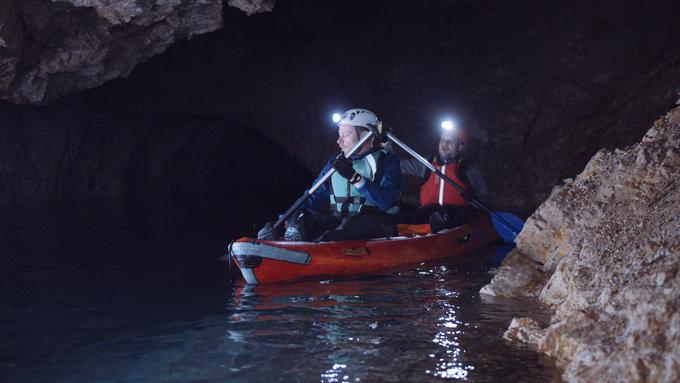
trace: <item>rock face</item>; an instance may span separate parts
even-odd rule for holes
[[[592,382],[597,381],[664,382],[680,381],[680,206],[680,107],[656,121],[640,143],[623,149],[599,151],[576,178],[554,188],[550,196],[529,219],[518,239],[518,246],[503,263],[493,280],[480,292],[494,295],[539,297],[540,301],[556,308],[550,325],[543,329],[531,318],[515,319],[506,333],[506,338],[531,343],[539,350],[557,358],[565,367],[564,378],[570,381]]]
[[[216,30],[222,26],[222,0],[180,0],[164,1],[142,0],[65,0],[59,1],[29,0],[3,0],[0,9],[0,98],[17,103],[44,104],[73,91],[93,88],[112,78],[125,77],[138,65],[152,56],[165,51],[167,47],[177,40]]]

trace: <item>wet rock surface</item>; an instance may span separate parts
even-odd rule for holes
[[[536,297],[556,310],[548,326],[540,326],[530,318],[515,319],[506,333],[506,338],[533,344],[540,351],[557,358],[565,368],[564,378],[569,381],[671,382],[680,380],[680,212],[680,108],[676,108],[655,122],[640,143],[621,149],[599,151],[576,178],[554,188],[550,196],[529,219],[518,239],[518,246],[505,261],[491,282],[480,291],[490,295]]]

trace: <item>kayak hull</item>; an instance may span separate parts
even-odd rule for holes
[[[386,239],[356,240],[331,242],[299,242],[258,240],[251,238],[241,238],[229,245],[230,256],[248,284],[264,284],[325,277],[343,278],[379,272],[428,261],[455,256],[501,241],[488,215],[482,215],[470,223],[434,234],[416,235],[429,231],[429,225],[399,225],[400,232],[403,236]]]

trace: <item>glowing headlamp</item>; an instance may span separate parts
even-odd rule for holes
[[[332,116],[332,121],[337,124],[338,123],[341,121],[342,117],[342,115],[338,113],[334,113]]]
[[[445,120],[441,122],[441,128],[447,131],[454,131],[456,128],[455,124],[450,120]]]

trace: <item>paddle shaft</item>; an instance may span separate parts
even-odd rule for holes
[[[311,195],[325,182],[335,173],[335,169],[331,168],[328,172],[319,179],[310,189],[306,190],[302,196],[285,212],[273,226],[274,231],[281,226]],[[363,144],[375,135],[371,129],[368,134],[359,140],[359,141],[347,155],[348,159],[350,157],[361,148]]]
[[[391,133],[387,132],[386,134],[389,139],[400,147],[438,176],[449,184],[455,189],[462,194],[464,193],[464,189],[440,171],[427,160]],[[467,203],[473,207],[481,210],[493,216],[511,231],[515,237],[518,235],[517,229],[515,228],[508,222],[498,215],[495,214],[477,199],[473,199]]]

